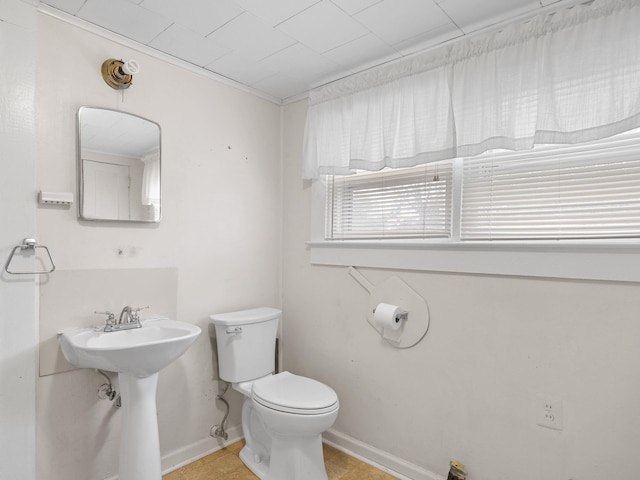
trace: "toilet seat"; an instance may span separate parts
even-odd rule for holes
[[[325,384],[309,378],[292,374],[288,372],[283,372],[278,374],[263,378],[254,382],[252,388],[252,399],[265,407],[282,412],[303,415],[317,415],[332,412],[338,408],[338,398],[336,392]]]

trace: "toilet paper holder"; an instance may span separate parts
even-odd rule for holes
[[[409,312],[405,310],[402,310],[395,315],[395,319],[397,323],[403,321],[408,321]],[[373,309],[372,313],[375,314],[376,310],[377,307]]]
[[[425,299],[396,275],[387,278],[375,285],[371,282],[354,267],[350,266],[347,271],[352,278],[369,293],[369,297],[366,318],[368,324],[379,333],[388,344],[395,348],[406,349],[417,345],[425,336],[429,328],[430,318],[429,308]],[[376,311],[381,304],[385,304],[384,313],[380,310],[376,316]],[[394,307],[398,310],[394,312],[389,307]],[[412,315],[409,323],[409,311]]]

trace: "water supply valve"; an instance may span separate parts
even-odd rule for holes
[[[117,394],[116,390],[114,389],[112,385],[108,383],[104,383],[99,387],[98,392],[98,396],[100,399],[113,401]]]

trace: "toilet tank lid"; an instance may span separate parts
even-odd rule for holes
[[[239,325],[243,325],[263,322],[279,318],[282,312],[278,309],[269,307],[262,307],[247,310],[209,315],[214,324],[228,326]]]

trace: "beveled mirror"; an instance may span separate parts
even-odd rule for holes
[[[81,107],[78,112],[78,160],[79,218],[86,220],[92,220],[159,223],[161,214],[161,171],[160,126],[156,123],[136,115],[114,110],[90,107]]]

